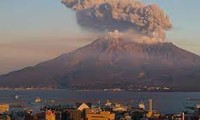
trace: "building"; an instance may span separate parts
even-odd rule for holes
[[[78,110],[82,111],[86,109],[90,109],[90,105],[85,103],[81,103],[83,104],[79,104],[77,108],[77,110]]]
[[[56,120],[55,112],[51,111],[52,110],[47,110],[45,114],[45,120]]]
[[[153,110],[153,100],[151,99],[149,99],[149,112],[152,112]]]
[[[2,113],[9,112],[9,104],[0,104],[0,113]]]
[[[127,111],[127,107],[123,105],[119,104],[115,104],[115,106],[113,106],[113,111],[118,112],[126,112]]]
[[[44,120],[46,115],[45,116],[45,112],[40,112],[42,113],[36,113],[33,117],[34,120]]]
[[[6,114],[0,114],[0,120],[11,120],[10,116],[9,116]]]
[[[115,114],[113,113],[108,112],[110,111],[103,111],[99,113],[86,113],[86,119],[84,120],[115,120]]]
[[[84,115],[82,111],[78,110],[68,110],[62,113],[62,120],[84,120]]]

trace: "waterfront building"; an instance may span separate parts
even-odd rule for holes
[[[9,112],[9,104],[0,104],[0,113],[2,113]]]
[[[6,114],[0,114],[0,120],[11,120],[10,116],[9,116]]]
[[[123,112],[127,111],[127,107],[123,105],[119,104],[115,104],[115,106],[113,106],[113,111],[118,112]]]
[[[45,116],[45,120],[56,120],[55,112],[51,110],[47,110]]]
[[[25,113],[25,115],[24,120],[33,120],[33,116],[29,113]]]
[[[103,111],[99,113],[87,113],[86,115],[86,119],[84,120],[115,120],[115,114],[113,113],[108,112],[110,111]]]
[[[152,112],[153,110],[153,100],[151,99],[149,99],[149,112]]]
[[[78,110],[66,110],[68,111],[64,111],[62,114],[62,120],[84,120],[84,116],[82,111]]]
[[[83,103],[79,105],[78,104],[77,110],[78,110],[82,111],[86,109],[90,109],[90,105],[86,104],[87,103]]]
[[[108,99],[105,104],[107,106],[111,106],[112,104]]]
[[[44,120],[46,115],[45,116],[45,112],[41,112],[39,113],[35,113],[37,114],[33,115],[33,119],[36,120]]]
[[[145,110],[145,106],[144,103],[140,102],[142,103],[139,103],[138,107],[143,110]]]
[[[131,116],[127,114],[125,114],[124,117],[120,118],[120,120],[132,120]]]

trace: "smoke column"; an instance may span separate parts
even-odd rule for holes
[[[147,38],[152,41],[157,41],[162,42],[166,39],[165,30],[166,30],[172,29],[172,25],[167,15],[165,15],[164,11],[160,9],[157,5],[153,4],[154,5],[146,5],[142,3],[137,0],[62,0],[62,3],[66,5],[66,7],[70,8],[76,11],[77,21],[80,26],[94,30],[103,31],[112,31],[117,30],[123,33],[123,32],[132,31],[135,37],[136,36],[141,36],[146,39]],[[138,34],[140,35],[135,35]]]

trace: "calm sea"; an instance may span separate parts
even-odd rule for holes
[[[109,91],[80,91],[58,90],[27,90],[29,91],[21,90],[1,90],[0,93],[0,103],[15,103],[16,101],[20,101],[23,106],[28,107],[32,107],[41,106],[38,104],[34,103],[34,101],[36,97],[40,97],[41,98],[43,102],[42,104],[46,103],[48,101],[53,101],[55,105],[56,104],[65,104],[79,102],[90,102],[95,104],[96,103],[100,101],[103,103],[107,100],[109,100],[114,103],[120,103],[132,105],[137,106],[139,102],[144,102],[147,106],[148,104],[148,100],[149,98],[153,99],[153,107],[154,109],[164,113],[175,113],[187,110],[185,107],[193,106],[199,103],[200,103],[200,93],[196,92],[195,93],[191,92],[135,92],[121,91],[117,92]],[[196,99],[195,101],[189,100],[188,101],[189,98]],[[15,99],[16,96],[19,96],[18,100]]]

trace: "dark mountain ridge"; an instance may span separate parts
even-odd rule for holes
[[[32,67],[28,67],[18,71],[12,72],[8,74],[0,76],[0,87],[19,88],[25,88],[30,87],[39,88],[43,87],[52,88],[88,88],[86,89],[107,88],[123,87],[127,88],[131,86],[159,86],[166,87],[164,86],[182,91],[200,91],[199,85],[200,81],[200,56],[194,54],[190,52],[184,50],[177,47],[171,43],[166,42],[158,43],[151,44],[139,43],[129,40],[118,38],[109,38],[103,37],[81,48],[66,54],[64,54],[54,59],[44,62]]]

